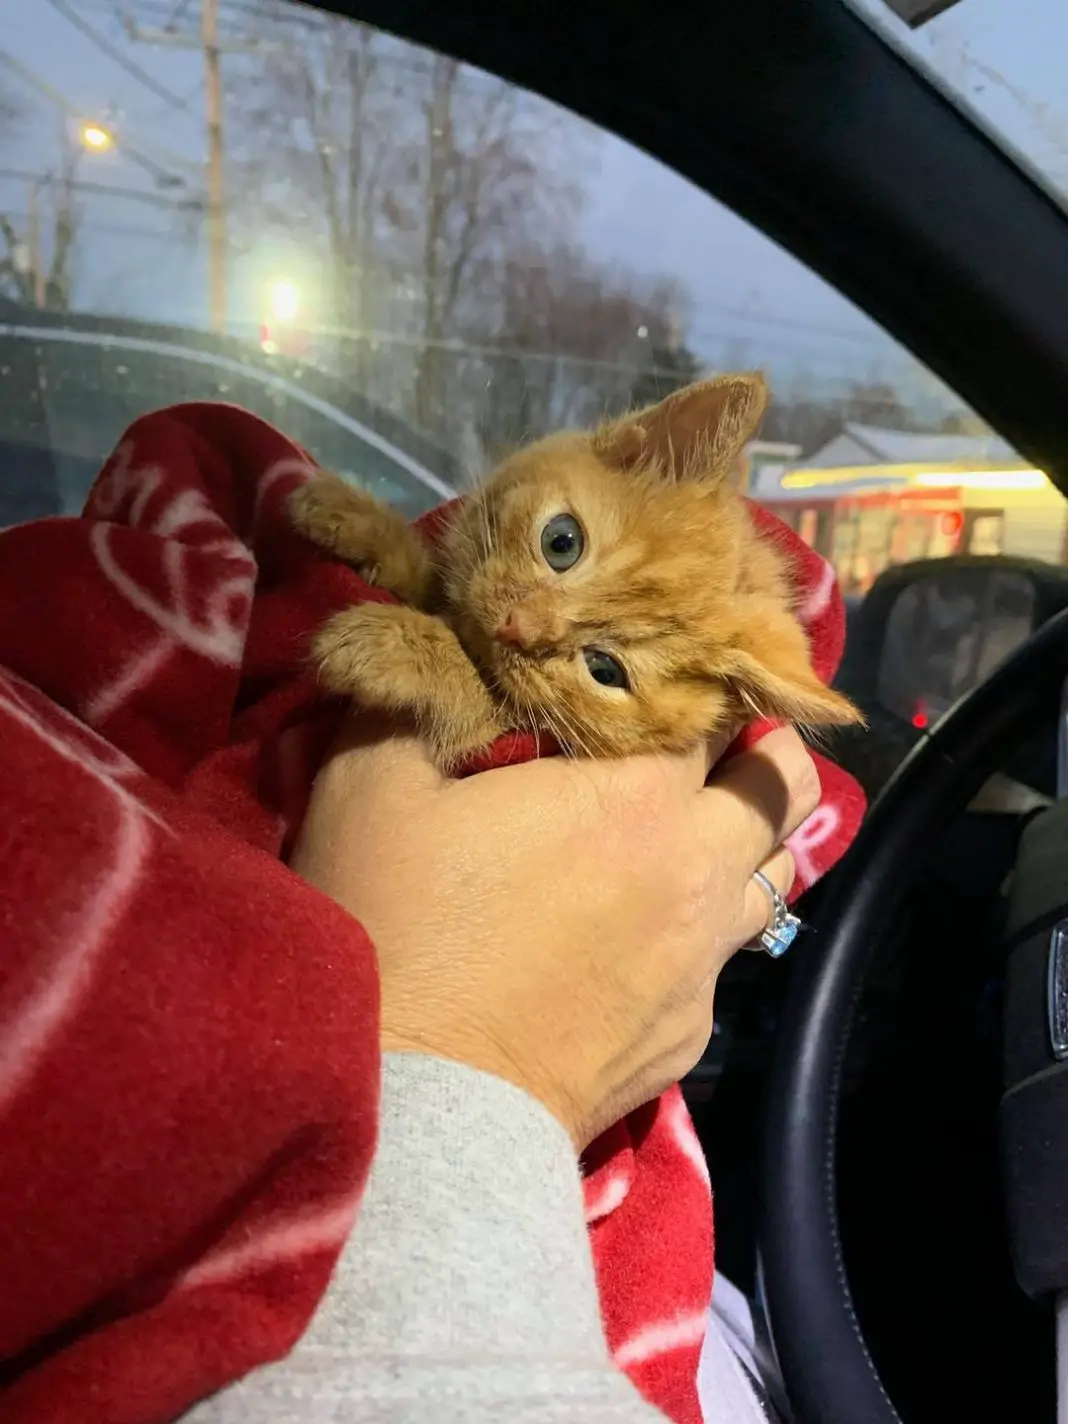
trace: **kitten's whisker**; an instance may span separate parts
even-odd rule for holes
[[[536,714],[533,705],[528,699],[524,699],[524,706],[523,713],[527,728],[535,736],[535,759],[540,759],[541,751],[541,746],[539,738],[539,719]]]
[[[593,757],[595,752],[590,745],[586,734],[592,734],[593,729],[587,728],[582,731],[573,718],[568,715],[562,707],[554,707],[552,715],[556,720],[551,732],[561,744],[575,748],[585,757]]]
[[[589,728],[588,730],[593,739],[594,749],[594,753],[606,757],[611,757],[613,753],[606,737],[599,733],[594,728]]]
[[[610,754],[607,742],[597,731],[595,727],[588,725],[583,726],[577,718],[563,707],[557,706],[554,710],[567,729],[571,739],[582,751],[585,756],[594,756],[598,751],[605,755]]]
[[[488,490],[483,492],[483,502],[488,522],[492,532],[493,546],[498,548],[501,543],[499,520],[497,507],[490,499]]]
[[[484,557],[485,552],[480,545],[480,537],[484,537],[477,526],[465,524],[462,531],[461,550],[470,558],[473,563]]]
[[[490,503],[487,490],[484,488],[476,492],[474,497],[482,541],[482,554],[484,558],[496,548],[499,543],[498,533],[494,527],[491,515]]]
[[[566,733],[556,722],[552,714],[547,710],[543,710],[541,720],[546,731],[560,746],[566,753],[569,743],[569,739]]]
[[[493,542],[489,518],[488,503],[485,491],[481,491],[477,501],[484,549],[484,556],[488,556],[493,547]]]

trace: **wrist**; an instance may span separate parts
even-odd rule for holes
[[[569,1135],[578,1153],[586,1144],[580,1121],[567,1094],[552,1088],[537,1075],[523,1070],[510,1053],[499,1048],[488,1036],[458,1033],[454,1030],[448,1034],[431,1034],[397,1026],[384,1020],[380,1028],[380,1046],[383,1054],[414,1054],[455,1063],[489,1075],[518,1089],[550,1113]]]

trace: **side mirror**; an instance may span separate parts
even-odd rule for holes
[[[926,571],[898,592],[886,621],[876,676],[876,695],[882,708],[922,729],[938,720],[960,698],[982,682],[1004,658],[1028,640],[1035,626],[1036,594],[1034,583],[1021,571],[1001,567],[951,566]]]
[[[849,608],[846,652],[835,685],[856,701],[869,718],[869,730],[841,731],[834,738],[835,755],[861,782],[870,796],[880,790],[917,738],[1055,613],[1068,606],[1068,568],[1005,556],[952,556],[891,567],[878,577],[865,598]],[[1055,739],[1042,735],[1021,750],[1006,772],[1029,787],[1042,788],[1054,783],[1056,754]]]
[[[1055,613],[1068,605],[1068,570],[1037,561],[998,556],[955,556],[895,566],[885,571],[850,617],[846,654],[838,684],[870,714],[884,713],[921,730],[937,720],[962,696],[985,679],[997,665]]]

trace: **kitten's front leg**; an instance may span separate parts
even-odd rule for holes
[[[367,582],[384,588],[406,603],[421,607],[429,594],[433,575],[431,554],[420,536],[397,511],[336,475],[321,472],[291,494],[288,507],[297,530],[313,542],[358,570]]]
[[[332,692],[349,695],[365,707],[410,714],[443,770],[450,771],[467,755],[489,743],[505,729],[492,699],[452,630],[438,619],[406,606],[366,604],[336,613],[315,636],[311,651],[322,685]]]

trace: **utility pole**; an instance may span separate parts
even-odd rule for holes
[[[228,248],[222,113],[223,104],[218,26],[218,0],[201,0],[201,38],[205,62],[207,118],[208,164],[209,251],[212,328],[217,332],[224,332],[227,324],[227,280]]]
[[[34,304],[39,310],[46,306],[46,284],[40,213],[40,181],[33,181],[29,185],[27,219],[27,233],[26,242],[33,285]]]
[[[207,184],[211,325],[216,332],[225,332],[228,318],[227,284],[229,247],[228,236],[223,100],[221,57],[226,53],[259,54],[277,51],[281,46],[263,41],[222,39],[219,28],[219,0],[201,0],[201,19],[199,35],[182,34],[169,30],[147,30],[127,19],[124,25],[131,40],[159,46],[200,51],[204,56],[206,87]]]

